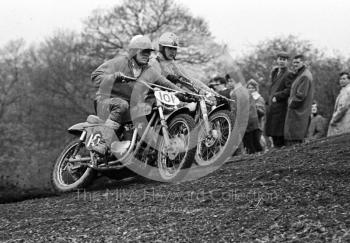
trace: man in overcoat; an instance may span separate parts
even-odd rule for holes
[[[341,87],[341,90],[336,100],[334,111],[332,118],[330,122],[328,132],[328,136],[331,136],[348,132],[350,132],[350,73],[348,72],[343,72],[340,74],[340,78],[339,82]]]
[[[269,91],[269,96],[267,110],[266,115],[265,132],[266,136],[272,137],[273,143],[275,147],[281,147],[285,145],[284,136],[284,128],[285,120],[287,109],[287,104],[290,93],[291,81],[290,77],[291,73],[287,68],[289,56],[287,52],[281,52],[277,54],[276,62],[278,66],[272,69],[270,78],[271,84]]]
[[[286,140],[286,145],[292,145],[303,142],[307,134],[308,125],[311,113],[311,109],[313,101],[314,89],[313,82],[313,78],[311,73],[305,64],[305,59],[303,55],[298,55],[293,58],[293,67],[295,71],[294,78],[291,88],[290,96],[288,100],[288,106],[286,118],[284,131],[284,135]]]

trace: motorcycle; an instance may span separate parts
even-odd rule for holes
[[[232,155],[234,146],[233,130],[235,118],[235,107],[234,105],[235,101],[227,98],[215,92],[212,93],[211,96],[201,95],[201,90],[193,86],[193,81],[188,77],[182,77],[178,79],[179,83],[191,91],[197,94],[196,97],[196,107],[193,112],[189,113],[194,119],[199,128],[196,154],[195,159],[196,164],[200,166],[211,166],[217,162],[220,163],[228,158],[228,156]]]
[[[52,180],[55,190],[59,192],[65,192],[87,187],[95,179],[98,172],[109,174],[129,168],[140,170],[144,176],[152,176],[160,181],[173,182],[182,178],[193,163],[196,151],[197,135],[194,131],[195,121],[188,113],[186,107],[178,108],[180,101],[178,97],[179,91],[174,92],[170,89],[129,77],[124,77],[123,82],[135,82],[146,86],[150,91],[152,102],[140,102],[130,109],[130,117],[125,121],[117,132],[117,137],[121,146],[117,146],[119,150],[103,155],[98,154],[92,150],[91,146],[100,142],[102,134],[97,129],[103,125],[104,121],[97,116],[91,114],[86,121],[73,125],[67,131],[76,137],[63,149],[55,162],[52,174]],[[190,93],[185,95],[189,97]]]

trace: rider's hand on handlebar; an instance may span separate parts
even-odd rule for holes
[[[175,94],[175,95],[180,101],[188,103],[192,102],[196,102],[197,101],[195,97],[191,96],[190,96],[187,94],[182,93],[178,92],[176,93]]]
[[[124,75],[122,72],[115,72],[114,75],[115,81],[118,82],[122,82]]]
[[[122,72],[117,72],[113,74],[115,75],[115,81],[118,82],[130,82],[135,81],[138,79],[136,78],[124,75]]]
[[[208,92],[205,91],[204,94],[206,102],[211,105],[216,105],[217,101],[216,98],[212,93]]]
[[[174,83],[178,83],[182,84],[191,85],[191,84],[185,77],[174,75],[172,75],[170,74],[166,76],[167,79]]]
[[[177,76],[176,75],[172,75],[170,74],[166,76],[167,79],[173,83],[177,83],[179,81]]]
[[[175,92],[175,96],[181,101],[186,102],[187,98],[185,94],[177,92],[176,94]]]

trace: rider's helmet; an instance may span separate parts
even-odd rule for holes
[[[167,56],[165,51],[165,47],[174,48],[177,50],[177,49],[179,46],[179,40],[177,36],[174,33],[170,32],[166,32],[160,36],[158,43],[159,45],[159,51],[163,56],[166,60],[171,60],[175,59],[176,55],[176,53],[174,54],[170,57]]]
[[[159,39],[159,44],[160,50],[163,47],[167,47],[178,48],[179,46],[179,39],[174,33],[170,32],[165,32],[167,33],[162,34]]]
[[[154,51],[154,49],[151,41],[147,36],[139,35],[135,35],[131,40],[128,47],[130,57],[134,57],[137,53],[137,51],[142,50],[150,50]]]

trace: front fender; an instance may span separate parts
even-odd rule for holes
[[[79,136],[83,131],[85,128],[93,126],[97,126],[94,124],[93,124],[86,122],[81,122],[83,123],[79,123],[72,126],[67,129],[69,133],[75,135]]]
[[[170,113],[166,115],[165,116],[165,120],[168,121],[170,120],[175,116],[182,113],[185,114],[190,114],[188,115],[193,116],[193,112],[192,114],[190,110],[188,107],[181,107],[181,108]]]
[[[231,110],[229,105],[227,104],[220,104],[220,105],[216,107],[212,110],[209,112],[208,116],[209,116],[215,112],[219,110],[229,110],[229,111]]]

